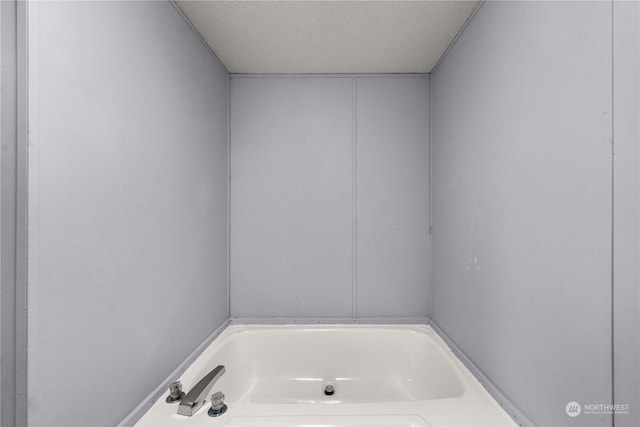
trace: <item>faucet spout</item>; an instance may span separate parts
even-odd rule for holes
[[[216,382],[225,372],[225,368],[223,365],[219,365],[204,377],[181,399],[177,413],[186,416],[192,416],[203,406],[213,387]]]

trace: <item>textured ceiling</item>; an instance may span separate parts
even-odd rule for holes
[[[265,0],[203,1],[185,0],[177,3],[231,73],[426,73],[430,72],[477,5],[479,1],[339,1],[273,1]]]

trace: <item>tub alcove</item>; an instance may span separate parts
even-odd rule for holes
[[[640,3],[636,1],[66,1],[8,0],[0,2],[2,212],[0,424],[4,426],[223,425],[254,426],[442,426],[447,425],[640,426],[640,123]],[[180,378],[186,392],[218,364],[226,367],[213,390],[225,393],[228,410],[217,418],[207,416],[209,402],[192,417],[177,415],[176,406],[165,403],[169,385]]]

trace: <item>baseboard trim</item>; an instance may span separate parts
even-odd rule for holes
[[[164,381],[160,384],[134,409],[118,424],[118,427],[126,427],[133,426],[148,410],[158,399],[164,396],[167,392],[169,384],[176,380],[176,378],[180,377],[184,372],[200,355],[217,336],[231,323],[231,319],[227,319],[209,336],[182,362],[178,366]]]
[[[433,319],[429,319],[429,324],[451,349],[454,354],[471,372],[480,383],[488,392],[512,418],[518,425],[527,427],[535,425],[516,405],[501,392],[483,372],[457,345],[437,324]]]
[[[389,317],[353,318],[349,317],[323,318],[315,318],[269,317],[232,317],[229,322],[234,325],[249,325],[258,324],[271,325],[294,324],[350,324],[429,324],[429,317]]]

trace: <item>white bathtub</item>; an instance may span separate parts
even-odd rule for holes
[[[186,392],[200,379],[218,365],[225,365],[226,371],[211,391],[221,391],[226,395],[227,412],[216,418],[208,417],[208,403],[192,417],[177,415],[177,404],[168,404],[161,397],[138,422],[138,426],[172,425],[177,426],[374,426],[517,425],[452,353],[446,345],[428,325],[280,325],[276,326],[234,325],[228,327],[185,372],[180,379]],[[324,387],[329,384],[333,385],[335,393],[331,396],[324,395]]]

